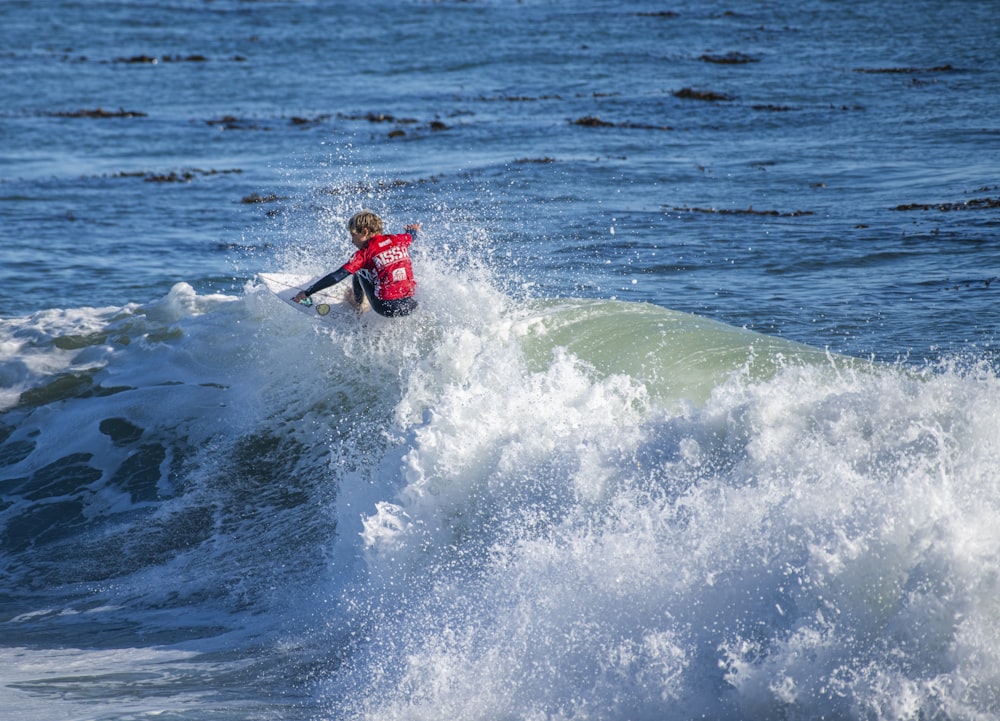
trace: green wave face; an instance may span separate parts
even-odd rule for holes
[[[703,402],[717,385],[732,373],[744,372],[752,379],[765,379],[781,367],[793,364],[829,364],[832,356],[826,351],[693,315],[648,304],[608,301],[564,300],[540,303],[521,324],[521,341],[530,364],[535,367],[543,367],[557,348],[562,348],[591,366],[599,376],[626,375],[645,384],[651,395],[662,402],[676,401]]]

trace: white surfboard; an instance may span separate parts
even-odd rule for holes
[[[293,299],[300,291],[305,289],[321,277],[278,273],[257,273],[260,279],[271,292],[286,303],[302,312],[324,321],[336,321],[353,316],[357,317],[357,312],[344,298],[344,294],[350,290],[350,285],[342,283],[315,293],[305,303],[297,303]]]

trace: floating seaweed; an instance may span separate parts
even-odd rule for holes
[[[122,171],[110,176],[117,178],[142,178],[145,182],[158,183],[171,183],[190,182],[196,177],[230,174],[239,174],[244,172],[240,169],[231,169],[223,170],[209,169],[207,170],[195,168],[179,171],[171,171],[167,173],[156,173],[145,171]]]
[[[242,119],[230,115],[226,115],[221,118],[204,121],[211,126],[218,126],[226,130],[260,130],[269,128],[262,128],[255,122]]]
[[[113,63],[138,64],[155,64],[159,62],[158,58],[152,56],[142,55],[134,56],[126,58],[117,58],[111,61]]]
[[[950,202],[934,204],[915,203],[899,205],[892,210],[901,211],[936,210],[945,212],[956,211],[970,210],[993,209],[1000,208],[1000,197],[996,198],[985,197],[983,198],[974,198],[967,201],[959,202]]]
[[[116,111],[108,111],[99,107],[93,110],[87,109],[83,109],[75,111],[63,111],[50,113],[55,117],[80,118],[126,118],[147,117],[147,114],[139,111],[127,111],[123,109]]]
[[[737,65],[738,64],[747,64],[759,62],[759,59],[739,52],[730,52],[724,55],[718,55],[704,54],[699,57],[701,61],[717,64]]]
[[[594,116],[586,116],[572,121],[573,124],[588,127],[613,127],[614,123],[603,121],[598,117]]]
[[[581,118],[571,121],[572,124],[587,127],[614,127],[630,129],[661,130],[667,131],[674,129],[670,126],[662,126],[629,122],[615,123],[604,121],[595,116],[586,116]]]
[[[669,131],[673,130],[673,126],[647,124],[628,122],[624,122],[622,123],[618,123],[616,127],[631,129]]]
[[[926,68],[907,67],[887,68],[855,68],[853,72],[871,74],[910,74],[940,72],[949,72],[956,69],[950,64]]]
[[[725,215],[748,215],[763,216],[786,217],[796,217],[814,215],[814,211],[808,211],[798,210],[787,212],[783,212],[776,210],[756,210],[751,207],[744,209],[724,209],[693,207],[681,207],[675,206],[670,209],[675,211]]]
[[[415,124],[419,122],[416,118],[399,118],[390,114],[371,111],[363,115],[359,115],[355,114],[349,115],[338,113],[337,117],[341,120],[358,121],[362,120],[372,123],[376,123]]]
[[[116,64],[157,64],[160,62],[168,63],[191,62],[207,62],[207,57],[200,54],[194,54],[186,56],[173,55],[175,56],[165,55],[158,57],[142,54],[134,56],[116,58],[109,62]],[[239,56],[235,60],[242,60]]]
[[[993,282],[997,280],[996,276],[984,279],[972,280],[966,280],[955,283],[948,283],[950,284],[943,289],[947,291],[956,291],[965,289],[969,289],[981,287],[988,289]]]
[[[306,118],[299,116],[292,116],[290,119],[291,124],[300,126],[305,125],[319,124],[327,120],[331,117],[329,114],[325,114],[312,118]]]
[[[473,100],[483,102],[535,102],[547,100],[562,100],[561,95],[553,95],[529,96],[488,96],[480,95]]]
[[[273,193],[268,194],[263,196],[255,192],[243,197],[241,200],[241,204],[261,204],[270,203],[285,199]]]
[[[195,174],[190,171],[183,171],[179,173],[174,171],[164,174],[156,174],[145,177],[145,182],[162,183],[176,183],[181,182],[185,183],[190,182],[194,179]]]
[[[684,99],[690,99],[713,102],[722,101],[729,101],[733,99],[731,96],[721,93],[710,91],[701,91],[686,87],[672,93],[676,97]]]

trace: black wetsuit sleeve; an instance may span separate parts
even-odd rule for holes
[[[325,276],[317,281],[304,291],[307,296],[336,284],[337,284],[352,274],[343,267]]]

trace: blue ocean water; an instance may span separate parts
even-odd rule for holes
[[[0,422],[0,716],[39,720],[236,719],[983,719],[1000,717],[999,597],[1000,427],[996,303],[1000,272],[999,14],[993,2],[740,2],[164,0],[5,2],[0,14]],[[421,312],[404,321],[315,322],[275,300],[256,279],[257,272],[327,273],[350,253],[344,221],[363,206],[378,210],[391,229],[424,224],[414,255]]]

